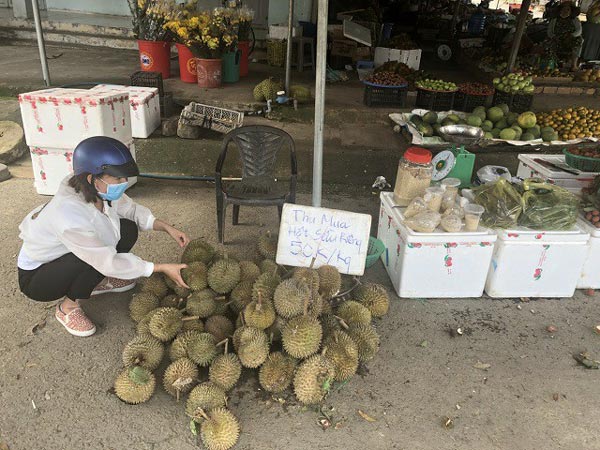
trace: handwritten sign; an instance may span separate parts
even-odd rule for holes
[[[314,269],[324,265],[331,265],[336,267],[341,273],[353,275],[363,275],[365,266],[371,222],[371,215],[293,204],[284,204],[279,234],[278,248],[276,260],[278,264],[300,267],[309,267],[314,259]]]

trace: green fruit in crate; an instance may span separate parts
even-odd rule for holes
[[[525,141],[531,141],[535,139],[535,138],[532,133],[526,132],[524,133],[523,133],[520,139],[520,140]]]
[[[416,126],[423,123],[424,121],[422,117],[417,114],[413,114],[410,119],[411,122]]]
[[[492,122],[488,120],[484,120],[481,125],[481,129],[485,132],[490,132],[494,127],[493,123]]]
[[[425,123],[416,128],[424,137],[431,137],[433,134],[433,128],[429,125]]]
[[[457,123],[462,119],[457,115],[455,114],[448,114],[445,118],[451,121],[456,124]]]
[[[520,139],[523,133],[523,131],[518,125],[514,125],[510,128],[514,130],[515,130],[516,134],[516,138],[517,140]]]
[[[549,142],[559,140],[559,137],[557,133],[553,131],[546,131],[548,132],[543,132],[541,136],[544,142]]]
[[[506,103],[502,103],[497,105],[496,106],[502,110],[504,115],[506,116],[509,112],[509,107]]]
[[[511,128],[507,128],[507,129],[502,130],[499,137],[504,140],[515,140],[517,135],[517,131]]]
[[[497,122],[496,121],[495,127],[500,129],[502,130],[506,128],[509,128],[509,125],[505,119],[502,119]]]
[[[497,128],[493,128],[490,133],[492,134],[494,138],[499,138],[502,130],[501,130]]]
[[[492,133],[490,132],[485,132],[484,135],[484,139],[493,139],[494,137]]]
[[[430,111],[423,116],[422,120],[428,124],[433,124],[437,122],[438,120],[438,116],[436,112]]]
[[[535,126],[526,130],[526,132],[528,132],[532,134],[534,138],[535,139],[539,139],[541,136],[541,130],[539,126],[539,125],[536,124]]]
[[[504,113],[501,108],[500,108],[496,106],[492,107],[487,110],[487,117],[491,122],[495,123],[502,119],[504,117]]]
[[[432,125],[433,133],[435,136],[440,136],[440,129],[442,125],[438,123]]]
[[[513,125],[516,123],[519,116],[519,114],[514,112],[509,112],[506,117],[507,123],[512,126]]]
[[[469,126],[480,127],[482,124],[482,120],[479,116],[475,115],[471,115],[467,117],[467,123]]]
[[[540,130],[542,134],[545,133],[554,133],[555,130],[551,127],[548,126],[541,128],[541,130]]]
[[[521,128],[531,128],[535,126],[537,121],[536,116],[533,112],[530,111],[520,114],[517,120],[518,123]]]
[[[474,109],[472,114],[477,116],[481,118],[482,121],[485,121],[486,117],[486,108],[483,106],[479,106]]]
[[[453,125],[455,124],[455,122],[448,118],[444,118],[441,123],[442,127],[444,126]]]

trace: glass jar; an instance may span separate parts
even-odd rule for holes
[[[430,186],[433,172],[433,165],[431,164],[432,156],[431,152],[425,149],[417,147],[410,147],[405,152],[399,163],[394,190],[394,201],[397,206],[406,206],[416,197],[423,196],[426,189]]]

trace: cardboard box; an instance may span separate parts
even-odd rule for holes
[[[95,91],[125,93],[129,95],[129,99],[130,115],[132,131],[132,137],[137,138],[147,138],[161,125],[160,106],[158,88],[117,85],[100,84],[91,89]]]
[[[413,70],[418,70],[420,66],[421,55],[422,51],[421,49],[407,50],[400,50],[381,47],[377,47],[375,50],[375,57],[374,55],[375,66],[378,67],[389,61],[396,61],[404,63]]]
[[[359,45],[355,41],[347,40],[333,40],[331,48],[331,55],[334,56],[353,57]]]
[[[132,138],[129,105],[129,97],[127,93],[111,92],[102,92],[80,89],[53,88],[28,93],[20,94],[19,99],[25,137],[27,145],[31,147],[73,148],[85,138],[95,136],[107,136],[117,139],[122,142],[131,142]]]
[[[372,58],[372,51],[370,47],[362,46],[358,46],[355,51],[353,56],[353,60],[354,62],[373,59]]]
[[[288,38],[288,26],[276,25],[269,25],[269,39],[279,39],[284,40]],[[302,33],[303,29],[299,26],[294,26],[292,29],[292,37],[302,37]]]

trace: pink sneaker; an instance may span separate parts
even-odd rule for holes
[[[55,315],[56,319],[63,325],[70,334],[80,337],[87,337],[93,335],[96,331],[96,327],[92,322],[85,314],[81,308],[75,308],[66,314],[60,309],[60,305],[57,305]]]
[[[95,287],[91,294],[92,296],[99,295],[111,292],[115,293],[128,291],[134,288],[136,285],[137,280],[124,280],[116,278],[106,277]]]

